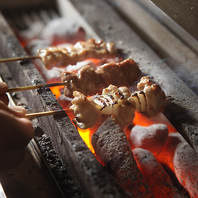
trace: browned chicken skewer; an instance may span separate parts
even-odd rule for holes
[[[107,88],[103,89],[102,95],[96,95],[92,97],[87,97],[78,91],[74,91],[74,98],[72,101],[72,105],[70,108],[75,115],[75,119],[73,119],[74,124],[80,128],[85,129],[94,126],[100,118],[102,114],[111,115],[116,123],[118,123],[122,129],[133,123],[134,115],[136,110],[141,113],[148,117],[154,117],[159,113],[163,111],[166,105],[166,97],[164,92],[158,84],[152,84],[148,77],[142,77],[140,81],[137,86],[137,91],[131,94],[131,93],[127,87],[121,87],[117,88],[117,87],[113,85],[109,85]]]
[[[116,49],[114,44],[109,42],[106,43],[102,41],[96,42],[94,38],[89,40],[84,42],[85,41],[80,41],[75,44],[76,45],[71,45],[67,47],[63,48],[64,47],[49,47],[45,49],[40,49],[37,53],[48,70],[55,66],[57,67],[61,67],[69,65],[74,65],[78,62],[82,61],[89,58],[101,59],[105,57],[106,58],[111,58],[116,56],[117,54],[117,49]]]
[[[127,59],[119,63],[107,63],[95,70],[90,66],[86,66],[80,69],[77,73],[73,72],[68,72],[66,71],[61,73],[61,80],[65,85],[65,87],[64,94],[69,97],[73,97],[73,91],[78,91],[82,93],[87,96],[96,94],[97,93],[103,88],[108,86],[108,85],[112,84],[116,86],[125,86],[129,87],[133,85],[135,81],[139,81],[139,80],[141,76],[141,71],[136,63],[131,59]]]
[[[34,59],[41,59],[43,63],[46,67],[47,69],[51,69],[53,67],[65,67],[69,65],[74,65],[78,62],[90,58],[98,59],[115,57],[117,54],[117,50],[114,44],[115,43],[108,42],[106,43],[101,40],[97,43],[95,39],[89,39],[91,40],[77,42],[75,45],[71,45],[67,47],[50,47],[43,49],[39,49],[37,54],[36,56],[18,57],[14,57],[10,58],[0,59],[0,63],[5,62],[17,61],[21,60]]]

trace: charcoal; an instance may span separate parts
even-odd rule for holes
[[[124,132],[119,125],[114,122],[112,118],[109,118],[97,131],[92,137],[92,144],[95,150],[96,154],[99,159],[107,168],[110,173],[116,178],[118,182],[126,191],[130,193],[132,197],[153,197],[153,196],[148,186],[136,164],[135,160],[126,136]]]

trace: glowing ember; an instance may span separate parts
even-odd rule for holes
[[[162,150],[165,144],[168,137],[168,129],[166,125],[162,124],[152,124],[152,125],[145,127],[139,125],[135,125],[132,129],[130,134],[129,141],[132,149],[135,148],[143,148],[149,150],[155,156],[157,156]]]
[[[140,171],[137,166],[131,149],[126,136],[124,132],[119,125],[114,122],[112,118],[108,118],[99,128],[92,137],[92,143],[97,155],[111,173],[117,180],[122,187],[128,192],[131,197],[153,197],[151,192]]]
[[[152,153],[147,150],[139,148],[137,148],[133,150],[134,157],[136,160],[137,164],[139,168],[143,174],[146,181],[151,189],[152,192],[156,198],[161,198],[161,197],[165,198],[176,197],[181,198],[185,198],[185,196],[181,194],[178,189],[174,186],[169,176],[166,172],[162,166],[155,158]]]
[[[168,128],[169,133],[177,131],[165,116],[161,113],[156,116],[157,117],[150,118],[150,119],[140,113],[136,112],[135,115],[135,119],[134,117],[133,123],[134,125],[147,126],[154,124],[160,123],[162,124],[166,124]]]

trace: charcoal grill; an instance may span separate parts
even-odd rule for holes
[[[73,17],[80,21],[90,37],[97,38],[101,38],[107,41],[114,42],[118,48],[122,49],[124,58],[133,58],[138,64],[143,72],[159,84],[165,91],[169,99],[164,114],[196,151],[198,151],[198,103],[196,89],[195,85],[192,90],[188,85],[188,76],[182,76],[179,78],[177,69],[178,65],[192,76],[196,71],[197,58],[196,47],[196,43],[194,49],[174,33],[157,18],[149,13],[159,12],[158,8],[153,4],[146,5],[141,1],[99,1],[85,0],[87,1],[74,0],[66,1],[42,1],[41,5],[37,1],[33,1],[36,7],[43,8],[47,4],[55,9],[59,15]],[[48,176],[51,180],[45,180],[47,186],[42,186],[44,191],[54,186],[53,191],[49,196],[54,197],[123,197],[122,192],[117,183],[101,165],[87,147],[66,114],[53,116],[41,117],[33,121],[36,134],[35,139],[30,144],[27,151],[30,156],[36,153],[38,162],[35,164],[41,172],[45,169],[44,177]],[[45,84],[44,80],[39,73],[34,65],[31,61],[19,61],[2,64],[0,74],[5,81],[10,85],[21,86],[36,84]],[[11,24],[8,10],[13,12],[5,2],[2,6],[2,12],[0,16],[0,40],[1,46],[0,51],[1,57],[11,57],[28,56],[20,44],[10,27]],[[15,100],[22,100],[32,112],[36,112],[61,109],[60,105],[52,93],[48,88],[44,90],[38,90],[26,91],[21,94],[15,95]],[[43,148],[38,149],[35,141],[42,143],[42,141],[49,142],[49,136],[51,143],[46,145],[55,151],[55,155],[61,162],[61,167],[64,171],[65,177],[71,181],[70,185],[66,186],[71,190],[64,191],[60,186],[55,175],[50,169],[48,164],[43,159],[43,155],[38,154]],[[16,7],[22,10],[29,6],[25,3],[16,3]],[[164,33],[171,44],[171,47],[161,40]],[[36,193],[40,193],[38,188],[30,188],[28,192],[37,189]],[[7,179],[9,174],[5,173],[2,178]],[[7,190],[6,186],[4,187],[6,194],[10,194]],[[2,180],[2,184],[10,185]],[[147,31],[146,31],[148,27],[153,27]],[[155,37],[159,35],[162,37]]]

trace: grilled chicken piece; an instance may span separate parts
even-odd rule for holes
[[[103,90],[103,94],[101,95],[96,95],[91,98],[89,98],[85,96],[81,93],[76,91],[74,93],[74,98],[72,101],[72,106],[70,107],[70,111],[71,109],[75,115],[75,119],[73,119],[74,124],[79,127],[79,128],[84,129],[94,126],[100,118],[102,114],[109,115],[111,115],[115,121],[115,122],[119,123],[121,127],[124,127],[130,125],[132,120],[133,120],[135,111],[135,107],[130,103],[127,100],[130,95],[130,92],[127,87],[123,88],[117,88],[116,86],[110,85],[108,88]]]
[[[43,49],[39,49],[37,53],[37,54],[41,59],[47,69],[51,69],[53,67],[65,67],[68,65],[74,65],[78,62],[82,61],[89,58],[101,59],[105,57],[106,58],[110,58],[115,57],[117,53],[117,49],[116,49],[114,44],[109,42],[107,43],[103,42],[102,40],[98,42],[95,41],[95,39],[91,39],[87,41],[80,41],[75,44],[64,48],[62,47],[50,47]]]
[[[70,108],[74,113],[76,117],[73,122],[79,127],[83,129],[91,127],[97,122],[102,114],[109,115],[113,118],[115,122],[119,124],[123,129],[132,123],[134,116],[135,110],[144,114],[148,117],[153,117],[164,110],[166,103],[166,97],[164,92],[159,85],[153,84],[150,81],[148,77],[143,77],[138,84],[138,89],[142,90],[131,94],[131,93],[127,87],[122,87],[118,88],[114,85],[110,85],[105,89],[103,89],[102,95],[96,95],[89,98],[79,92],[75,91],[74,94],[74,98],[72,101],[72,105]]]
[[[96,105],[92,99],[93,98],[88,98],[81,93],[76,91],[74,93],[74,98],[72,101],[72,105],[70,108],[73,112],[75,115],[75,119],[73,119],[74,124],[80,128],[83,129],[89,128],[95,125],[99,119],[100,119],[101,115],[100,107]]]
[[[61,73],[61,81],[67,84],[65,86],[64,94],[69,97],[72,97],[73,91],[78,91],[82,93],[87,96],[93,95],[101,91],[102,88],[106,87],[111,84],[112,84],[119,87],[121,86],[125,86],[129,87],[133,85],[134,83],[135,82],[139,80],[141,76],[141,71],[135,62],[131,59],[127,59],[119,63],[107,63],[102,66],[95,71],[94,69],[89,66],[86,66],[82,68],[76,73],[72,72],[68,72],[66,71]]]
[[[153,117],[158,114],[158,113],[163,111],[166,105],[166,96],[164,92],[158,84],[152,84],[151,80],[147,77],[143,76],[140,81],[137,85],[137,89],[138,91],[133,93],[131,98],[128,100],[132,103],[135,102],[136,110],[141,113],[148,117]]]
[[[73,97],[73,93],[74,91],[78,91],[82,93],[87,96],[88,95],[93,95],[102,89],[104,82],[102,76],[97,74],[93,68],[91,66],[87,65],[80,69],[77,73],[73,72],[62,72],[61,77],[61,81],[67,84],[65,84],[64,92],[65,96],[71,97],[72,98]]]
[[[108,88],[104,89],[103,90],[102,95],[104,96],[108,96],[109,98],[113,98],[112,102],[107,103],[108,107],[104,107],[103,109],[103,113],[108,112],[105,114],[110,114],[114,121],[120,125],[120,127],[124,129],[127,126],[131,125],[135,115],[135,110],[136,110],[134,105],[128,101],[128,99],[131,95],[131,93],[127,87],[121,87],[117,88],[116,86],[110,85]],[[109,111],[108,109],[109,107]]]

